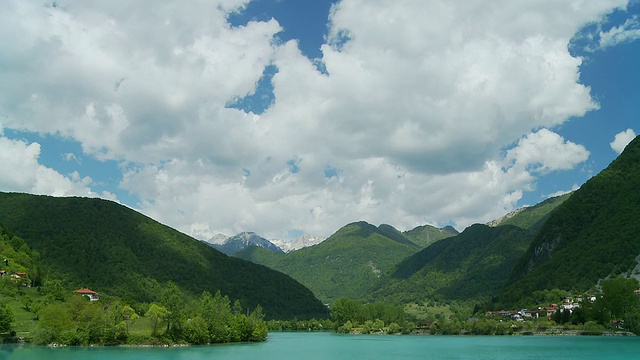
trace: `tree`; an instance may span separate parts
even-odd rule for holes
[[[602,285],[603,296],[597,301],[600,301],[603,308],[610,313],[612,319],[624,319],[636,311],[640,305],[640,298],[633,292],[640,286],[638,280],[631,278],[624,278],[622,275],[613,279],[602,281],[601,286]]]
[[[5,332],[9,332],[11,329],[11,325],[14,320],[13,312],[11,310],[6,304],[7,303],[2,302],[1,304],[0,302],[0,333]]]
[[[331,309],[331,316],[335,323],[335,327],[340,327],[348,321],[357,323],[364,322],[363,311],[364,313],[364,306],[360,302],[346,298],[342,298],[337,300],[332,304]]]
[[[182,321],[183,317],[185,300],[183,294],[175,283],[171,281],[169,281],[166,286],[161,295],[161,305],[167,310],[166,323],[166,330],[175,338],[179,338],[180,336]]]
[[[162,306],[155,303],[152,303],[148,310],[145,314],[145,317],[147,317],[151,320],[152,328],[152,334],[156,336],[158,327],[166,320],[169,314],[168,310]]]
[[[42,294],[50,298],[47,302],[50,303],[54,301],[63,301],[68,297],[68,292],[65,288],[60,280],[56,279],[52,279],[50,280],[46,280],[43,285],[38,289]]]
[[[139,317],[138,315],[132,307],[128,305],[127,305],[123,307],[122,312],[122,317],[124,320],[126,327],[126,332],[128,335],[129,331],[129,325],[135,322]]]
[[[264,313],[262,308],[259,304],[251,313],[248,318],[251,331],[248,341],[263,341],[267,338],[268,332],[268,328],[266,323],[264,320]]]
[[[200,300],[200,312],[203,319],[207,326],[209,333],[210,341],[217,343],[227,342],[229,339],[229,325],[232,314],[229,297],[225,296],[223,297],[218,289],[214,297],[211,297],[210,293],[206,292],[203,293]]]

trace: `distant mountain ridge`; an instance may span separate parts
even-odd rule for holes
[[[398,262],[419,250],[421,247],[412,242],[399,231],[388,225],[375,226],[365,222],[357,222],[346,225],[321,243],[285,254],[279,254],[252,247],[234,255],[285,273],[309,287],[319,299],[325,302],[331,302],[342,297],[357,299],[367,296],[381,276],[388,271]]]
[[[274,244],[270,241],[260,236],[253,232],[243,232],[230,237],[225,237],[224,235],[220,234],[213,237],[206,243],[210,246],[218,250],[227,255],[232,255],[238,252],[253,246],[263,248],[271,251],[283,253],[284,252],[281,248]]]
[[[419,226],[411,230],[404,232],[404,235],[410,239],[413,242],[423,248],[425,248],[430,245],[440,240],[450,237],[455,236],[460,233],[456,229],[451,226],[446,226],[442,228],[438,228],[430,225],[422,225],[424,226]]]
[[[270,241],[281,249],[286,253],[319,244],[327,238],[318,237],[311,235],[307,234],[300,237],[290,240],[273,239]]]

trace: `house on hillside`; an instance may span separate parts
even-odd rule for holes
[[[96,301],[100,299],[100,295],[96,292],[87,288],[83,288],[73,291],[77,294],[88,297],[90,301]]]
[[[636,290],[635,289],[634,293],[639,296],[640,296],[640,289]]]
[[[4,276],[8,273],[7,272],[6,270],[0,270],[0,277]]]

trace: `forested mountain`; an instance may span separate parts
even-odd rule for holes
[[[565,194],[547,199],[540,203],[534,206],[524,207],[516,210],[498,219],[492,221],[486,224],[490,226],[509,225],[513,225],[521,228],[528,229],[533,228],[542,223],[541,220],[545,220],[553,210],[569,198],[573,192],[570,192]]]
[[[411,230],[404,232],[404,235],[408,238],[414,243],[418,245],[422,248],[424,248],[440,240],[454,236],[460,233],[456,229],[450,226],[447,226],[443,228],[439,228],[429,225],[422,225],[424,226],[419,226]]]
[[[86,286],[105,294],[145,301],[157,300],[163,286],[170,280],[184,290],[197,295],[204,291],[214,293],[219,290],[233,299],[239,299],[244,307],[252,308],[261,304],[269,318],[313,317],[326,316],[327,310],[313,295],[311,291],[285,274],[237,258],[229,257],[203,243],[128,208],[106,200],[83,198],[63,198],[12,193],[0,193],[0,221],[26,242],[30,248],[40,254],[41,275],[64,280],[68,287]]]
[[[454,300],[479,299],[493,296],[502,289],[517,260],[524,254],[535,233],[557,206],[569,198],[570,194],[560,196],[548,199],[534,206],[523,208],[495,221],[491,222],[492,226],[476,224],[469,227],[459,234],[442,239],[399,263],[389,277],[382,280],[378,288],[372,295],[373,299],[394,303],[417,302],[427,299]],[[449,234],[453,234],[456,229],[450,228]],[[425,228],[433,233],[435,228]],[[447,228],[441,230],[443,234]]]
[[[524,302],[531,293],[537,290],[557,288],[566,290],[585,291],[594,286],[598,281],[611,275],[631,273],[638,263],[640,249],[640,137],[636,137],[626,148],[623,153],[604,170],[588,181],[568,199],[556,209],[542,227],[524,256],[519,261],[513,272],[501,298],[505,304],[515,304]]]
[[[317,297],[326,302],[331,302],[342,297],[361,299],[368,295],[382,274],[392,269],[395,264],[419,250],[419,246],[413,243],[399,231],[388,225],[374,226],[363,221],[346,225],[320,244],[283,254],[279,254],[254,247],[235,254],[235,255],[270,267],[290,275],[312,290]]]
[[[393,303],[421,302],[428,299],[449,300],[478,299],[483,296],[491,296],[502,288],[515,262],[526,250],[531,238],[529,231],[510,225],[493,228],[485,225],[477,224],[469,227],[457,236],[441,240],[400,262],[384,284],[372,294],[372,299]]]

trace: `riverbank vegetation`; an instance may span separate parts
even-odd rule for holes
[[[194,297],[170,281],[163,285],[158,302],[138,302],[131,298],[124,299],[102,294],[92,299],[82,295],[65,286],[64,281],[52,277],[45,280],[38,274],[37,253],[31,250],[23,240],[2,226],[0,232],[0,259],[2,263],[0,279],[0,336],[2,342],[24,341],[39,344],[81,345],[164,344],[204,344],[233,342],[262,341],[266,339],[268,331],[263,310],[260,304],[253,309],[244,308],[239,300],[233,301],[219,291],[214,295],[205,291],[198,297]]]
[[[188,298],[172,282],[167,285],[160,302],[146,303],[130,303],[114,297],[104,297],[97,301],[90,301],[87,297],[75,294],[63,288],[58,280],[52,280],[37,288],[23,288],[16,292],[7,291],[6,287],[0,287],[0,333],[5,333],[4,342],[24,341],[42,345],[50,344],[71,345],[120,345],[200,344],[262,341],[266,339],[268,331],[261,306],[250,311],[241,307],[239,300],[232,303],[227,296],[205,292],[198,298]]]

